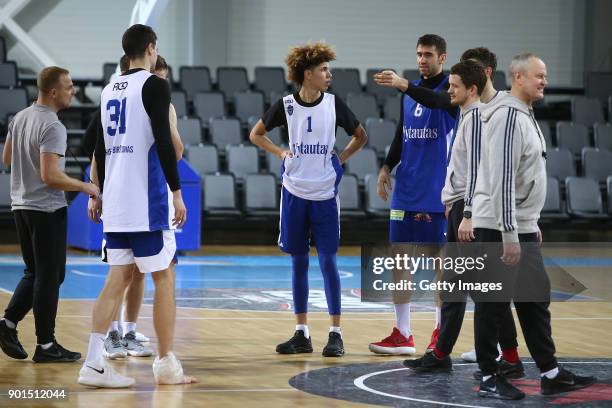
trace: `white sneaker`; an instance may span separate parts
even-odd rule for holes
[[[136,332],[136,340],[142,343],[145,343],[150,342],[150,338],[149,338],[143,334],[139,332]]]
[[[476,352],[473,348],[473,350],[461,354],[461,358],[463,361],[472,363],[477,362],[476,353]]]
[[[124,388],[132,386],[135,382],[135,378],[126,377],[121,375],[114,370],[103,358],[94,363],[85,362],[82,367],[79,373],[78,383],[82,385],[104,388]]]
[[[155,380],[157,384],[182,384],[186,382],[181,363],[171,351],[161,360],[158,355],[153,362],[153,372]]]

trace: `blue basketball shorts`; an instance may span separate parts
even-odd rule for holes
[[[390,209],[390,243],[426,243],[441,244],[446,243],[447,221],[444,213],[427,213],[429,218],[419,220],[415,219],[418,212]]]

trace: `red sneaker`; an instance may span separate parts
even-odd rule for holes
[[[411,335],[407,338],[396,328],[394,327],[391,335],[379,342],[369,344],[369,350],[374,353],[378,354],[397,355],[412,355],[416,353],[416,349],[414,345],[413,336]]]
[[[428,346],[427,347],[427,351],[432,350],[434,349],[437,343],[440,331],[440,327],[436,327],[432,333],[430,342]]]

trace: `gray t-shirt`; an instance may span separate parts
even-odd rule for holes
[[[48,107],[43,105],[34,104],[19,112],[10,123],[8,127],[8,134],[11,138],[12,145],[11,170],[11,188],[12,210],[35,210],[47,212],[53,212],[68,205],[63,191],[50,188],[42,181],[40,157],[41,153],[54,153],[61,156],[59,166],[63,172],[65,164],[65,154],[67,146],[67,134],[65,126],[60,122],[56,113]]]

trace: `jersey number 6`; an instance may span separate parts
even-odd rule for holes
[[[107,132],[109,136],[115,136],[118,130],[119,134],[125,134],[126,130],[126,126],[125,123],[127,98],[123,98],[120,102],[118,99],[113,99],[108,101],[106,107],[108,113],[109,111],[109,118],[110,122],[107,128]]]

